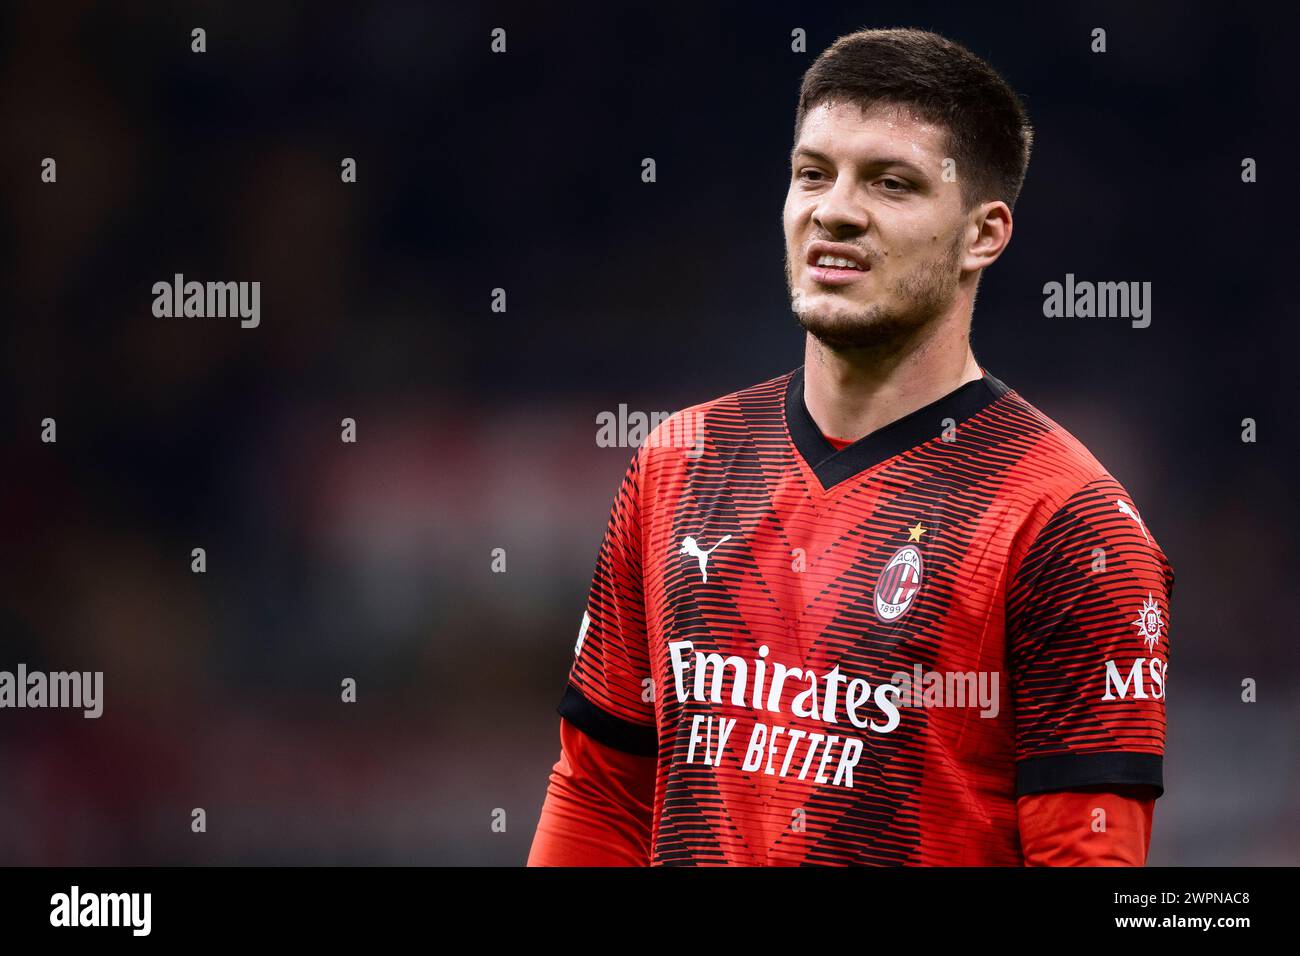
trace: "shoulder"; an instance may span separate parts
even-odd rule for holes
[[[797,369],[763,381],[675,411],[659,422],[649,433],[640,450],[641,468],[681,465],[703,456],[708,446],[732,440],[742,442],[753,438],[756,423],[779,424],[790,380]]]
[[[1047,548],[1062,537],[1080,535],[1088,539],[1146,545],[1164,564],[1165,558],[1127,488],[1081,440],[1011,388],[988,409],[1001,422],[1020,444],[1016,487],[1011,490],[1025,497],[1024,521],[1011,562],[1015,568],[1031,547]]]
[[[696,404],[682,409],[674,416],[688,416],[707,417],[730,414],[772,406],[779,408],[784,405],[789,382],[801,369],[795,369],[768,379]]]
[[[986,410],[987,427],[1000,433],[1002,445],[1020,461],[1017,471],[1021,480],[1044,498],[1058,506],[1089,483],[1111,477],[1108,470],[1086,445],[1064,426],[1049,416],[1015,389],[998,382],[1004,392]]]

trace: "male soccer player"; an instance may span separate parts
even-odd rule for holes
[[[530,865],[744,864],[1143,865],[1155,798],[1161,794],[1172,568],[1127,492],[1079,441],[978,364],[968,341],[980,274],[1006,249],[1031,146],[1032,130],[1016,95],[990,66],[958,44],[918,30],[869,30],[843,37],[817,59],[802,80],[784,221],[787,277],[793,310],[807,334],[803,366],[777,378],[677,413],[637,449],[613,504],[561,704],[561,745],[529,858]],[[673,439],[672,429],[695,433],[698,452]]]

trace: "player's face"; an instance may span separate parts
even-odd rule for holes
[[[786,243],[786,276],[792,307],[802,326],[832,348],[879,346],[909,335],[947,310],[957,293],[967,220],[955,171],[945,183],[946,131],[893,106],[880,106],[864,112],[851,103],[826,102],[808,112],[792,157],[791,179],[783,214]],[[854,267],[826,263],[825,254],[853,261]]]

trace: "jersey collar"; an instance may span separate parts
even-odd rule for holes
[[[882,462],[938,437],[947,418],[958,425],[972,417],[1011,389],[986,371],[981,378],[964,384],[941,398],[882,427],[839,451],[827,441],[808,411],[804,397],[804,367],[800,367],[791,373],[786,389],[785,416],[788,429],[798,452],[826,490]]]

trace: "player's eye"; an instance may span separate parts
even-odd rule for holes
[[[812,168],[805,168],[799,171],[798,175],[800,179],[806,182],[817,182],[824,178],[820,170]],[[819,178],[813,179],[809,179],[810,176]]]
[[[909,184],[901,180],[894,178],[886,178],[879,181],[886,191],[901,192],[906,191],[910,188]]]

